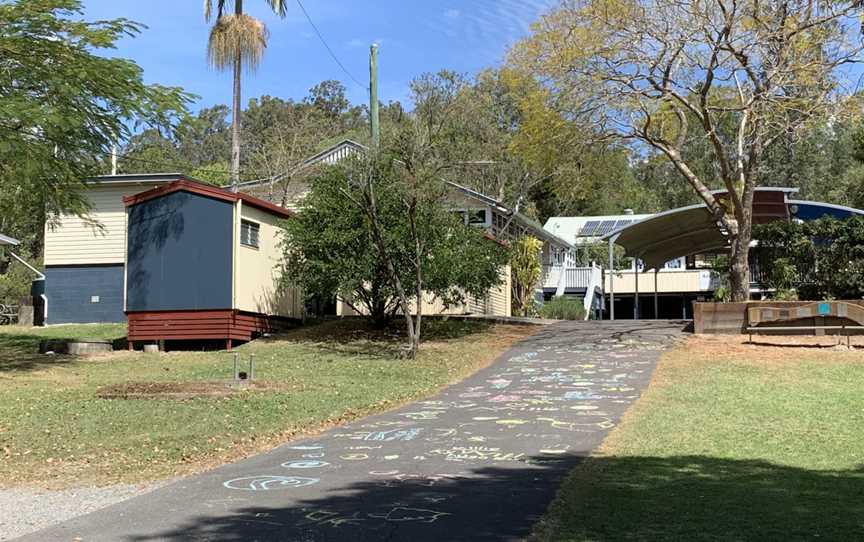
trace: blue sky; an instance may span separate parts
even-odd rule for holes
[[[554,0],[384,0],[362,2],[357,0],[303,0],[304,6],[338,57],[351,73],[365,85],[368,80],[368,49],[372,42],[379,42],[379,96],[382,101],[399,100],[405,104],[409,79],[422,73],[448,69],[472,75],[482,68],[500,64],[509,46],[527,33],[529,24],[541,13],[554,5]],[[202,97],[194,109],[219,103],[230,103],[231,87],[230,74],[215,72],[207,67],[205,52],[209,25],[203,21],[201,0],[150,0],[143,2],[108,0],[83,0],[87,20],[122,17],[146,24],[148,28],[135,39],[124,39],[117,50],[109,54],[133,59],[143,68],[147,82],[180,86]],[[265,94],[286,98],[302,98],[312,86],[325,79],[337,79],[344,82],[352,103],[368,102],[365,89],[352,82],[328,55],[294,0],[289,0],[287,17],[280,19],[271,13],[264,0],[245,0],[246,12],[263,20],[270,31],[269,47],[258,71],[244,78],[243,100]]]

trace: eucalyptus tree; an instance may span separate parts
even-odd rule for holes
[[[858,61],[862,50],[861,25],[864,8],[859,1],[807,0],[711,0],[682,2],[678,0],[569,0],[534,24],[531,36],[517,46],[512,57],[515,65],[539,79],[551,93],[551,101],[571,120],[596,127],[598,135],[631,143],[634,149],[652,149],[664,157],[708,209],[729,240],[732,300],[746,300],[749,288],[748,254],[752,235],[752,205],[756,187],[766,183],[765,157],[776,143],[796,137],[815,119],[837,118],[844,75],[844,67]],[[711,192],[710,183],[683,151],[689,142],[702,140],[711,159],[711,174],[728,194],[724,199]],[[726,124],[734,127],[728,134],[719,128]]]
[[[252,72],[258,67],[267,44],[268,32],[263,22],[243,12],[243,0],[233,0],[233,12],[228,12],[229,0],[215,0],[216,20],[209,37],[208,48],[208,59],[211,66],[219,71],[233,70],[232,129],[231,174],[232,187],[236,191],[238,187],[240,171],[241,91],[241,74],[244,66]],[[265,0],[269,7],[280,17],[284,17],[286,13],[286,0]],[[209,22],[213,14],[214,0],[205,0],[204,5],[205,20]]]

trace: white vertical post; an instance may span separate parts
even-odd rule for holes
[[[633,261],[634,265],[634,279],[635,285],[634,308],[634,320],[639,320],[639,283],[639,259],[635,258]]]
[[[659,271],[656,267],[654,270],[654,310],[655,320],[659,319],[659,311],[658,288],[658,273]]]
[[[610,295],[609,299],[610,309],[610,320],[615,320],[614,297],[614,243],[611,237],[608,242],[608,258],[609,280],[609,289]]]
[[[116,144],[112,145],[111,158],[111,176],[117,175],[117,148]]]

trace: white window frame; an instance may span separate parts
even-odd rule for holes
[[[261,223],[256,221],[245,218],[241,218],[240,233],[240,237],[239,241],[241,246],[248,248],[257,250],[260,249],[261,239]],[[243,235],[244,223],[248,223],[255,227],[255,231],[257,232],[257,244],[248,244],[243,242]]]

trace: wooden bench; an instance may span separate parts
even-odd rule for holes
[[[749,335],[749,342],[752,342],[753,334],[765,331],[838,330],[845,333],[847,340],[847,346],[851,346],[851,330],[864,330],[864,307],[858,305],[840,301],[831,301],[829,302],[815,302],[807,305],[790,308],[762,307],[752,307],[748,309],[748,325],[746,329]],[[820,318],[824,319],[830,317],[852,321],[854,325],[846,325],[845,321],[840,325],[826,325],[760,326],[760,324],[773,323],[785,323],[803,319]]]

